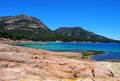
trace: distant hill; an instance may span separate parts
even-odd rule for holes
[[[80,27],[71,28],[63,27],[65,28],[60,28],[54,31],[53,31],[47,27],[44,23],[37,18],[35,17],[28,16],[24,14],[20,15],[14,16],[8,16],[0,17],[0,38],[7,38],[15,40],[28,39],[28,40],[41,41],[57,41],[55,40],[60,41],[69,42],[74,41],[79,42],[83,41],[84,42],[120,42],[115,40],[109,39],[108,38],[98,35],[97,35],[91,32],[85,30]]]
[[[78,40],[85,41],[99,42],[118,42],[116,40],[110,39],[100,35],[98,35],[92,32],[86,30],[80,27],[76,27],[70,28],[72,27],[68,28],[70,27],[61,27],[57,29],[53,32],[55,32],[61,34],[70,36],[78,38]]]

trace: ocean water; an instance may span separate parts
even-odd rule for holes
[[[48,50],[53,51],[66,51],[77,52],[90,50],[95,51],[104,51],[108,53],[97,56],[93,56],[93,57],[92,59],[101,61],[106,60],[120,60],[120,43],[72,43],[56,42],[34,42],[30,43],[19,43],[15,45],[26,47],[40,49]]]

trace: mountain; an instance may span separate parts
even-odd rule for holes
[[[16,16],[10,16],[0,17],[0,29],[7,30],[18,30],[16,29],[23,30],[27,30],[29,29],[27,28],[32,29],[42,28],[48,30],[50,29],[38,19],[35,17],[28,16],[24,14]]]
[[[14,40],[18,40],[25,39],[37,41],[61,41],[68,42],[75,41],[82,42],[80,41],[87,42],[119,42],[111,39],[109,39],[108,38],[98,35],[97,35],[91,32],[85,30],[80,27],[71,28],[63,27],[65,28],[60,28],[54,31],[50,30],[44,23],[37,18],[36,17],[28,16],[24,14],[20,15],[14,16],[8,16],[0,17],[0,38],[8,38]]]
[[[35,17],[28,16],[24,14],[16,16],[10,16],[0,17],[0,37],[8,38],[13,39],[23,39],[38,40],[45,40],[47,37],[49,40],[49,35],[53,34],[53,32],[41,21],[37,18]]]
[[[54,31],[54,32],[65,35],[70,36],[77,38],[78,38],[78,41],[86,41],[90,42],[88,41],[97,42],[118,42],[116,40],[110,39],[100,35],[98,35],[92,32],[86,30],[80,27],[75,27],[71,28],[67,27],[61,27],[57,29]]]

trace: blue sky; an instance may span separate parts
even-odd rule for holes
[[[46,24],[50,29],[54,30],[59,27],[69,27],[80,26],[87,30],[91,31],[97,34],[98,34],[111,38],[120,40],[120,0],[1,0],[0,3],[0,16],[4,16],[13,15],[11,16],[22,14],[26,14],[32,16],[34,16],[38,18]]]

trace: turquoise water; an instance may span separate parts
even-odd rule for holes
[[[32,42],[34,43],[24,44],[15,44],[17,45],[25,47],[40,49],[55,51],[69,51],[76,52],[89,50],[100,51],[104,51],[109,53],[97,56],[93,56],[93,59],[98,60],[120,60],[120,44],[116,43],[67,43],[59,42],[61,43],[53,42]]]

